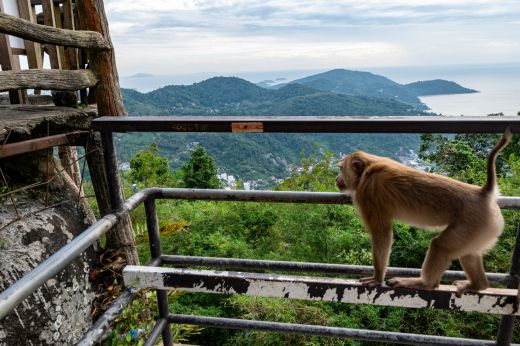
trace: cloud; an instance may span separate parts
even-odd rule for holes
[[[520,29],[520,0],[351,0],[347,1],[303,0],[242,0],[178,0],[174,1],[152,0],[105,0],[112,38],[116,47],[119,68],[129,73],[183,70],[193,72],[208,70],[208,66],[225,71],[236,69],[258,70],[269,64],[285,69],[298,68],[398,65],[423,63],[450,64],[467,61],[500,62],[520,54],[516,36]]]

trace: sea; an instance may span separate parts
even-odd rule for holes
[[[387,67],[354,68],[346,66],[341,68],[370,72],[385,76],[399,83],[403,84],[422,80],[443,79],[453,81],[465,87],[478,90],[478,93],[468,94],[444,95],[420,97],[421,101],[427,105],[432,113],[455,116],[461,115],[468,116],[485,116],[489,114],[503,113],[505,115],[517,115],[520,111],[520,63],[511,63],[507,64],[463,65]],[[135,75],[120,78],[121,86],[125,88],[135,89],[142,92],[148,92],[167,85],[188,85],[216,76],[235,76],[256,83],[268,80],[271,84],[284,83],[314,74],[327,71],[329,69],[316,69],[314,70],[299,70],[223,73],[211,72],[204,72],[193,74],[163,75],[159,76],[139,73]]]

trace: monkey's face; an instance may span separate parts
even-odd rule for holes
[[[340,171],[336,178],[336,182],[335,180],[336,185],[340,192],[344,193],[348,193],[353,190],[352,187],[349,187],[349,183],[351,180],[348,176],[348,170],[346,169],[348,164],[349,158],[349,156],[345,156],[337,165],[340,169]]]
[[[355,153],[346,156],[336,165],[340,168],[340,172],[336,178],[336,185],[340,191],[340,192],[344,193],[351,194],[356,191],[359,181],[365,167],[365,163],[359,158],[357,153]]]

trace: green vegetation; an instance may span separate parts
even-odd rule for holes
[[[314,115],[411,115],[423,114],[412,106],[390,99],[375,97],[346,95],[318,90],[298,84],[290,84],[275,90],[268,90],[238,78],[217,77],[188,86],[169,86],[147,93],[140,93],[134,90],[122,89],[126,109],[134,115],[246,115],[250,116],[275,115],[307,116]],[[178,169],[187,159],[191,147],[197,143],[206,148],[209,155],[213,156],[220,169],[245,181],[264,179],[264,186],[273,186],[271,177],[284,178],[290,174],[290,165],[298,164],[301,151],[309,155],[316,144],[337,154],[363,149],[383,155],[395,157],[400,147],[404,151],[411,149],[418,150],[419,137],[415,135],[400,136],[392,134],[370,135],[363,134],[345,135],[301,134],[247,134],[191,133],[117,134],[120,157],[121,161],[128,161],[139,149],[156,142],[164,155],[170,159],[170,169]]]
[[[299,79],[292,82],[316,89],[326,91],[342,94],[358,96],[377,97],[386,100],[396,100],[410,105],[419,110],[426,110],[427,108],[418,98],[416,93],[408,88],[385,77],[367,72],[339,69],[333,70]]]
[[[402,103],[393,98],[387,99],[366,94],[354,96],[296,84],[289,84],[277,89],[266,89],[242,79],[234,77],[215,77],[201,82],[186,86],[171,85],[146,93],[140,93],[134,90],[121,89],[127,110],[132,114],[159,115],[250,115],[387,115],[416,115],[422,113],[409,104]],[[424,105],[419,109],[425,109]]]
[[[170,173],[167,159],[165,157],[159,156],[159,147],[154,143],[150,144],[148,149],[139,151],[130,161],[130,171],[129,178],[133,183],[137,183],[143,186],[167,186],[170,181],[172,176]]]
[[[202,201],[191,202],[162,200],[158,202],[158,214],[164,254],[172,254],[250,258],[371,265],[370,240],[354,210],[351,206],[220,202]],[[499,316],[453,311],[397,308],[250,297],[195,294],[181,294],[170,299],[170,308],[172,312],[251,319],[262,319],[283,322],[300,323],[475,338],[494,339],[499,321]],[[496,142],[496,136],[473,135],[437,136],[424,135],[421,156],[429,161],[435,171],[481,185],[486,178],[482,168],[489,148]],[[226,345],[375,345],[375,343],[261,332],[208,329],[185,332],[188,343]],[[301,162],[302,172],[285,180],[277,189],[282,190],[334,191],[334,178],[336,174],[332,153],[315,152],[311,155],[304,155]],[[389,265],[420,268],[432,233],[397,223],[394,227],[395,239]],[[511,211],[503,211],[506,221],[504,233],[496,245],[484,258],[487,272],[504,272],[508,270],[514,241],[515,227],[520,220],[520,215]],[[502,193],[508,195],[520,195],[520,172],[519,141],[517,137],[499,159],[499,182]],[[150,259],[146,237],[140,236],[139,251],[143,263]],[[132,214],[135,230],[143,230],[145,221],[142,209]],[[133,329],[137,329],[148,323],[147,318],[132,320]],[[514,342],[520,342],[520,329],[516,328]],[[451,269],[461,269],[455,261]]]
[[[214,159],[207,155],[203,147],[198,146],[191,151],[189,162],[182,166],[184,186],[188,188],[198,188],[215,189],[221,187],[221,185],[217,177],[217,170]]]
[[[313,134],[254,134],[184,133],[134,133],[132,134],[118,134],[117,138],[119,161],[129,162],[134,154],[153,143],[157,143],[161,153],[167,158],[171,170],[178,170],[189,158],[191,149],[195,144],[204,147],[208,154],[214,158],[218,168],[245,181],[249,180],[266,179],[272,176],[279,178],[284,178],[290,175],[290,165],[299,165],[302,151],[306,157],[312,153],[316,145],[334,152],[336,156],[359,149],[386,156],[397,158],[399,153],[405,153],[410,149],[419,150],[419,135],[369,134],[331,134],[327,135]]]
[[[342,70],[333,70],[267,89],[242,79],[233,77],[217,77],[190,85],[171,85],[146,93],[128,89],[121,89],[126,109],[133,115],[234,115],[258,116],[281,115],[299,116],[328,115],[422,115],[426,107],[416,96],[431,93],[444,93],[465,92],[469,90],[449,81],[435,80],[402,85],[385,77],[366,72]],[[271,177],[284,178],[290,175],[290,165],[298,165],[301,151],[309,155],[316,145],[333,152],[337,155],[359,149],[394,158],[410,149],[419,151],[419,139],[417,135],[371,134],[334,135],[314,134],[247,134],[235,135],[212,133],[199,134],[191,133],[165,133],[155,134],[118,134],[120,159],[127,162],[143,146],[156,143],[166,157],[170,158],[170,169],[178,169],[189,155],[189,149],[195,142],[206,148],[220,169],[245,181],[262,179],[266,182],[262,185],[273,187]]]
[[[428,108],[419,100],[418,96],[449,94],[472,93],[478,91],[471,89],[465,88],[454,82],[439,79],[426,81],[421,81],[403,85],[395,82],[385,77],[367,72],[346,70],[344,69],[333,70],[299,79],[292,82],[304,86],[320,90],[341,94],[396,100],[410,105],[419,110],[424,110]],[[273,88],[278,88],[287,86],[287,84],[273,86]]]
[[[220,188],[221,184],[217,177],[217,170],[214,159],[207,155],[203,147],[197,146],[191,150],[189,161],[184,164],[181,168],[175,171],[170,170],[169,166],[168,159],[160,154],[158,146],[153,142],[147,149],[138,151],[130,160],[130,170],[124,174],[127,183],[132,184],[136,184],[139,188],[152,187],[174,187],[197,188]]]

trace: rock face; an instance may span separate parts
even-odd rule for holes
[[[0,175],[0,291],[4,290],[57,251],[92,224],[94,220],[92,212],[83,200],[79,199],[79,189],[60,164],[59,160],[47,151],[0,160],[0,166],[11,190],[37,182],[51,180],[50,184],[30,189],[7,196],[1,196],[8,190]],[[94,248],[90,247],[61,272],[46,283],[21,303],[7,317],[0,321],[0,345],[71,345],[76,343],[92,323],[90,315],[94,292],[89,281],[89,273],[92,262],[95,258]]]

